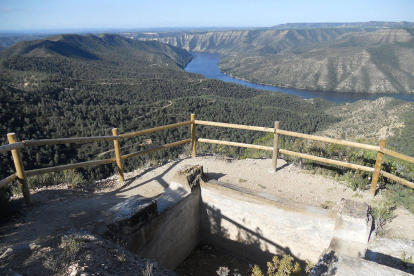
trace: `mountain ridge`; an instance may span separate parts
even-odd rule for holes
[[[414,93],[414,70],[411,65],[414,61],[414,29],[406,28],[380,28],[376,29],[358,28],[316,28],[314,29],[303,29],[240,31],[175,34],[169,37],[168,33],[136,34],[133,38],[141,40],[156,40],[192,51],[218,53],[222,55],[219,65],[222,72],[238,78],[257,83],[293,88],[344,92],[385,93]]]
[[[406,21],[396,22],[372,21],[367,22],[349,22],[337,23],[333,22],[319,23],[292,23],[280,24],[272,26],[271,28],[280,29],[298,29],[321,28],[396,28],[407,27],[414,28],[414,23]]]
[[[105,59],[112,60],[111,56],[113,55],[112,51],[119,55],[122,47],[122,55],[126,58],[130,57],[145,56],[141,53],[152,54],[154,59],[156,54],[159,60],[163,58],[157,51],[162,50],[167,57],[175,61],[178,66],[182,68],[191,60],[191,56],[184,50],[175,48],[165,44],[154,41],[147,42],[134,40],[113,34],[103,34],[99,36],[91,35],[84,36],[75,34],[65,34],[52,36],[45,39],[18,42],[0,52],[0,60],[6,60],[14,56],[29,57],[45,57],[58,56],[71,57],[83,59],[96,60]]]

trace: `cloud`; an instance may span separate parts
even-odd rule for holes
[[[0,7],[0,12],[12,12],[16,10],[14,8],[4,7]]]
[[[43,10],[42,8],[32,9],[13,8],[7,7],[0,7],[0,12],[6,13],[19,12],[24,12],[35,13],[42,12]]]

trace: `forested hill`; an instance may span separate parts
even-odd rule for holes
[[[49,36],[45,35],[41,35],[25,34],[16,34],[12,35],[4,34],[0,34],[0,50],[1,50],[10,46],[20,41],[32,40],[39,39],[43,39]]]
[[[187,73],[181,68],[192,58],[185,50],[153,41],[136,41],[116,35],[89,36],[63,35],[40,40],[20,42],[1,52],[0,81],[0,144],[7,144],[6,137],[7,132],[15,132],[19,140],[32,139],[110,135],[114,126],[122,133],[189,120],[191,113],[195,113],[197,119],[272,127],[275,121],[279,119],[282,128],[299,132],[312,133],[340,120],[323,112],[336,104],[319,99],[310,101],[277,92],[264,91],[247,88],[243,86],[205,78],[200,75]],[[97,142],[92,144],[31,147],[23,149],[26,170],[49,166],[112,157],[113,142]],[[124,154],[188,138],[188,126],[176,129],[146,135],[121,141],[122,150]],[[199,137],[219,139],[250,143],[264,134],[255,132],[200,127],[196,128]],[[182,146],[125,161],[126,171],[131,170],[152,160],[175,158],[183,151]],[[113,164],[80,170],[86,179],[99,179],[114,173]],[[9,155],[5,153],[0,155],[0,179],[13,172],[13,165]]]
[[[108,34],[104,34],[98,37],[91,35],[84,36],[78,35],[60,35],[40,40],[18,42],[14,45],[0,52],[0,58],[3,62],[3,66],[8,69],[23,71],[32,70],[36,71],[59,70],[66,76],[81,77],[76,74],[87,74],[91,70],[98,72],[101,77],[105,76],[110,77],[131,77],[137,75],[145,68],[145,71],[152,71],[148,67],[158,68],[168,64],[173,69],[177,67],[183,68],[191,60],[191,56],[184,50],[154,41],[150,42],[135,41],[118,35]],[[77,70],[75,62],[78,66],[94,64],[99,68]],[[113,68],[113,70],[100,70],[99,67],[106,68]],[[123,67],[129,69],[119,71]]]

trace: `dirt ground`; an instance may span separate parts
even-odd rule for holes
[[[326,208],[331,208],[343,198],[368,203],[381,200],[382,196],[378,195],[373,199],[368,195],[368,191],[356,192],[332,179],[304,171],[279,159],[277,173],[271,173],[271,159],[222,160],[211,156],[194,158],[178,159],[157,167],[141,169],[125,174],[125,183],[119,183],[116,176],[95,182],[78,189],[71,189],[65,184],[33,190],[33,205],[25,207],[21,198],[16,196],[11,203],[16,211],[0,225],[0,275],[11,270],[23,275],[130,275],[124,271],[130,271],[136,273],[131,275],[140,275],[146,261],[138,257],[132,262],[122,261],[124,255],[128,258],[136,258],[123,251],[122,247],[106,248],[106,243],[99,238],[105,231],[105,216],[103,211],[133,195],[152,197],[159,195],[167,187],[176,171],[186,165],[202,165],[209,178],[214,179],[309,204]],[[384,227],[389,238],[414,240],[414,215],[398,207],[395,211],[395,218]],[[104,255],[109,260],[102,265],[101,261],[91,262],[80,266],[88,252],[101,251],[105,248],[116,253]],[[82,245],[86,244],[92,248],[82,248],[72,259],[66,256],[68,251],[73,253],[73,243],[77,244],[79,239]],[[52,266],[47,264],[52,253],[56,256],[61,256],[65,264]],[[162,268],[156,267],[155,271],[163,272]],[[94,250],[93,245],[98,246]]]

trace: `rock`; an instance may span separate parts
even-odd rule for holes
[[[20,244],[13,247],[7,249],[0,257],[0,259],[6,258],[7,257],[11,255],[20,254],[24,253],[25,251],[30,252],[33,250],[40,248],[40,246],[33,243],[31,244],[26,243],[24,244]]]

